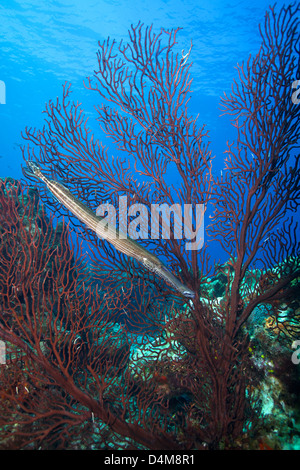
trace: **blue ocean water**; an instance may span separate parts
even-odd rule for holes
[[[0,79],[2,83],[2,95],[5,86],[5,104],[0,106],[0,176],[22,177],[21,168],[22,159],[19,145],[23,143],[20,132],[27,126],[41,128],[43,124],[45,103],[62,95],[62,83],[71,81],[74,100],[81,101],[90,125],[96,135],[105,145],[110,145],[95,120],[94,106],[96,102],[94,93],[86,90],[83,84],[84,79],[92,74],[97,65],[96,55],[98,42],[110,37],[118,42],[122,39],[127,41],[130,24],[136,25],[140,21],[146,25],[153,25],[153,30],[157,32],[161,29],[182,28],[178,38],[177,50],[188,52],[192,39],[193,47],[190,58],[192,62],[193,92],[190,104],[190,114],[199,115],[198,122],[207,126],[212,153],[215,157],[214,172],[221,172],[227,141],[234,141],[235,135],[228,117],[221,117],[220,96],[230,91],[233,79],[237,77],[236,65],[248,59],[249,54],[256,54],[259,48],[260,40],[258,24],[263,21],[269,2],[265,0],[246,1],[196,0],[167,0],[139,1],[117,0],[113,1],[71,0],[42,2],[37,0],[2,0],[0,6],[0,35],[1,39],[0,58]],[[277,2],[279,7],[284,2]]]
[[[263,19],[270,1],[262,0],[247,1],[195,0],[110,1],[80,0],[49,1],[27,0],[2,0],[0,6],[0,35],[1,39],[0,58],[0,78],[6,85],[6,104],[0,107],[0,160],[1,176],[21,177],[21,154],[18,146],[22,141],[20,134],[26,125],[40,127],[43,122],[42,112],[46,101],[62,95],[62,83],[71,81],[75,99],[82,101],[87,114],[93,116],[94,94],[84,89],[83,80],[92,73],[96,66],[97,40],[103,41],[109,36],[118,40],[127,39],[129,26],[140,21],[147,25],[153,24],[154,31],[180,27],[182,31],[178,37],[178,51],[189,49],[191,39],[193,43],[192,59],[193,93],[190,111],[199,115],[199,123],[205,123],[209,131],[213,154],[222,157],[227,141],[234,138],[228,119],[220,117],[220,96],[229,91],[233,80],[237,75],[235,66],[257,52],[260,44],[258,25]],[[101,139],[100,128],[96,135]]]

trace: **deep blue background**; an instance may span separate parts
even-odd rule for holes
[[[0,106],[0,176],[21,177],[21,153],[18,145],[22,142],[20,134],[26,125],[41,128],[43,123],[43,110],[47,101],[62,95],[62,85],[66,80],[72,83],[74,100],[82,101],[86,113],[90,118],[90,126],[98,131],[97,137],[101,138],[101,133],[93,119],[95,115],[93,107],[97,98],[96,94],[85,89],[82,81],[93,72],[97,65],[96,58],[97,42],[109,36],[117,40],[126,39],[130,24],[136,25],[140,19],[146,25],[153,24],[154,31],[179,27],[183,28],[178,38],[178,52],[189,50],[191,38],[194,45],[190,59],[193,63],[193,95],[190,104],[190,112],[199,116],[198,124],[206,124],[209,131],[212,152],[216,157],[214,171],[220,172],[223,167],[224,152],[227,140],[231,141],[236,137],[227,117],[220,117],[220,98],[224,92],[229,92],[234,78],[237,78],[236,64],[247,60],[250,53],[256,55],[260,44],[258,25],[262,21],[270,1],[262,0],[225,1],[219,0],[113,0],[83,0],[46,1],[34,0],[0,0],[0,79],[6,83],[6,104]],[[279,1],[276,6],[280,7],[284,3]],[[104,136],[103,143],[110,145]]]
[[[258,23],[262,21],[269,2],[264,0],[223,1],[219,0],[146,0],[141,1],[67,0],[62,1],[18,0],[0,0],[0,79],[6,83],[6,104],[0,106],[0,160],[1,176],[20,177],[21,154],[17,145],[21,142],[20,132],[27,125],[38,127],[42,125],[45,102],[62,94],[62,85],[66,80],[73,84],[74,99],[82,101],[87,114],[92,116],[95,94],[84,89],[82,79],[91,74],[97,65],[96,58],[97,42],[110,36],[118,41],[123,38],[127,39],[127,32],[131,23],[136,24],[140,20],[146,24],[153,24],[154,30],[158,31],[162,28],[183,28],[179,36],[178,51],[188,51],[191,38],[193,42],[192,56],[193,96],[191,103],[191,113],[199,114],[199,123],[205,123],[209,129],[213,153],[222,158],[227,139],[232,140],[234,136],[226,118],[220,118],[219,101],[224,92],[228,92],[236,73],[235,66],[248,58],[249,53],[255,54],[258,50],[260,42]]]

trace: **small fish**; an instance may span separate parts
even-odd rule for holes
[[[126,235],[122,234],[122,237],[117,236],[121,233],[112,225],[108,221],[101,225],[102,217],[98,216],[82,202],[77,198],[62,184],[45,176],[38,165],[32,161],[26,161],[27,168],[23,168],[23,174],[27,177],[33,177],[42,181],[58,201],[63,204],[66,208],[89,228],[94,231],[97,235],[111,243],[116,249],[124,254],[137,260],[150,271],[154,273],[168,283],[184,296],[188,298],[195,298],[195,293],[179,281],[155,255],[151,253],[135,241]]]

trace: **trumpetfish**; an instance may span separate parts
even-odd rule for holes
[[[90,229],[96,233],[100,237],[108,241],[119,251],[126,255],[135,259],[150,271],[160,277],[178,291],[179,293],[188,298],[195,298],[195,293],[179,281],[168,269],[157,256],[150,252],[127,235],[122,234],[122,237],[116,236],[121,234],[114,226],[107,221],[100,223],[104,219],[97,215],[87,206],[81,201],[73,195],[69,189],[59,182],[44,175],[38,165],[32,161],[26,161],[27,167],[22,169],[25,176],[32,177],[42,181],[57,200]]]

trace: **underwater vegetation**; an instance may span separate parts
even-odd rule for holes
[[[7,449],[140,449],[165,450],[251,448],[273,448],[262,433],[270,431],[271,423],[263,427],[267,404],[260,397],[271,387],[280,389],[277,397],[292,426],[297,417],[282,400],[285,395],[299,393],[299,368],[291,360],[291,342],[300,338],[299,286],[300,270],[297,224],[292,217],[299,207],[300,185],[299,125],[300,107],[292,99],[292,83],[300,76],[299,5],[291,5],[278,10],[270,8],[260,29],[262,44],[257,54],[238,67],[238,77],[229,95],[222,98],[223,112],[231,117],[237,139],[226,148],[225,169],[216,177],[206,127],[197,125],[199,118],[190,115],[188,105],[192,88],[190,52],[176,55],[176,37],[180,30],[155,32],[140,24],[130,27],[128,44],[107,40],[99,44],[97,69],[84,85],[102,101],[96,108],[99,125],[123,157],[113,157],[90,131],[81,104],[71,101],[71,84],[64,84],[62,98],[48,103],[45,109],[45,123],[42,129],[26,128],[23,134],[25,143],[22,149],[24,159],[38,162],[44,174],[51,178],[54,171],[74,195],[95,212],[103,202],[117,206],[119,195],[127,197],[128,206],[139,202],[150,208],[153,204],[190,204],[197,224],[195,207],[214,208],[206,222],[207,240],[201,249],[186,250],[186,237],[175,237],[174,223],[169,237],[137,241],[164,261],[172,273],[196,295],[191,301],[143,266],[113,248],[73,216],[38,183],[38,190],[9,178],[0,183],[0,295],[0,338],[6,349],[6,364],[0,364],[0,447]],[[223,265],[210,258],[209,241],[218,242],[229,259]],[[264,344],[270,359],[257,353]],[[64,221],[55,226],[53,218],[64,215]],[[177,171],[178,185],[167,177]]]

